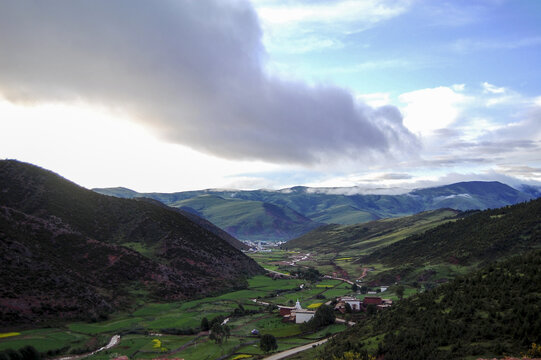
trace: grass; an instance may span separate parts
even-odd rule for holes
[[[165,328],[186,329],[199,327],[202,318],[206,317],[210,320],[219,315],[229,316],[241,303],[246,310],[259,310],[263,312],[230,318],[229,324],[232,336],[221,347],[204,336],[181,351],[175,352],[165,356],[192,359],[216,358],[233,351],[237,347],[235,355],[258,356],[262,354],[258,347],[259,341],[249,333],[255,328],[262,334],[272,334],[279,340],[279,351],[301,345],[342,329],[341,325],[330,327],[307,337],[301,333],[301,325],[290,323],[283,323],[277,311],[268,314],[266,307],[253,303],[250,299],[258,297],[270,303],[286,305],[299,299],[304,307],[314,307],[325,301],[315,299],[317,294],[336,292],[342,295],[349,291],[349,285],[343,284],[339,281],[327,279],[321,282],[312,284],[300,279],[282,279],[274,280],[266,276],[256,276],[248,280],[250,289],[236,291],[218,296],[182,302],[160,303],[147,303],[130,313],[119,313],[109,320],[95,323],[76,322],[68,324],[64,328],[23,331],[19,334],[12,332],[3,333],[0,339],[0,350],[10,348],[16,349],[30,344],[41,352],[54,351],[63,348],[65,353],[75,349],[95,349],[108,341],[113,334],[139,329],[158,333]],[[104,360],[116,355],[126,355],[132,358],[149,359],[164,355],[157,349],[153,348],[153,339],[160,339],[162,347],[172,350],[179,348],[195,339],[195,335],[167,335],[159,337],[139,334],[122,335],[120,344],[112,349],[90,356],[89,360]],[[305,284],[305,288],[301,290],[300,284]],[[255,344],[240,345],[255,341]],[[287,255],[284,251],[279,256]]]
[[[0,341],[0,350],[4,350],[9,348],[18,349],[27,345],[31,345],[41,352],[45,352],[62,348],[77,348],[83,346],[91,337],[86,335],[67,332],[62,329],[39,329],[37,330],[22,331],[19,335],[7,337],[3,337]]]
[[[69,324],[68,329],[75,332],[92,335],[102,333],[110,333],[117,332],[121,330],[128,330],[134,327],[138,327],[141,323],[143,319],[141,318],[128,318],[126,319],[121,319],[99,323],[84,323],[82,322]]]

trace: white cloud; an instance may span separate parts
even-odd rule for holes
[[[273,24],[282,25],[292,23],[296,24],[303,23],[324,23],[339,27],[344,23],[357,22],[357,26],[364,26],[382,21],[396,16],[407,10],[412,1],[402,0],[398,1],[394,0],[340,0],[336,1],[319,2],[299,1],[254,1],[259,16],[265,24]]]
[[[305,82],[271,76],[265,72],[264,64],[266,52],[261,40],[262,34],[256,12],[247,1],[204,0],[198,1],[94,0],[90,2],[79,0],[55,1],[46,5],[29,0],[0,1],[0,94],[13,101],[60,102],[72,103],[76,101],[121,109],[126,115],[167,141],[190,147],[204,153],[225,158],[311,165],[344,157],[368,160],[375,156],[414,149],[415,137],[403,126],[400,112],[390,107],[376,109],[358,104],[349,90],[326,84],[310,85]],[[363,2],[359,6],[378,19],[399,11],[385,3]],[[337,14],[352,6],[352,2],[343,2],[331,13]]]
[[[487,82],[483,82],[482,85],[484,93],[498,94],[502,94],[506,92],[506,89],[503,87],[498,87],[494,85]]]
[[[166,143],[148,133],[145,128],[130,121],[124,114],[117,112],[112,113],[108,108],[91,107],[81,104],[43,104],[31,106],[19,105],[0,100],[0,158],[11,158],[32,163],[54,171],[67,178],[87,188],[121,186],[144,192],[157,191],[178,191],[213,187],[217,184],[227,186],[238,173],[250,171],[275,171],[278,166],[261,162],[247,162],[226,160],[203,154],[180,145]],[[243,186],[249,187],[246,181]]]
[[[272,52],[282,52],[293,53],[313,51],[325,48],[335,48],[343,46],[341,38],[345,35],[365,30],[372,27],[381,22],[400,15],[407,11],[414,0],[362,0],[312,1],[294,0],[286,1],[252,0],[261,21],[264,32],[264,44]]]
[[[417,134],[428,135],[439,129],[448,127],[457,120],[461,112],[461,107],[469,100],[467,96],[461,94],[449,87],[439,87],[413,91],[399,95],[400,102],[406,104],[402,109],[404,113],[404,123],[408,129]]]
[[[380,107],[382,106],[391,104],[390,93],[371,93],[369,94],[359,94],[355,97],[359,100],[373,107]]]

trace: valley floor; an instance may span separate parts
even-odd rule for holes
[[[68,355],[86,354],[107,344],[113,335],[120,335],[120,340],[118,345],[86,357],[88,359],[109,359],[116,356],[126,355],[131,359],[175,358],[198,359],[222,359],[261,358],[265,355],[259,348],[259,337],[252,335],[251,330],[256,329],[262,334],[272,334],[277,338],[278,352],[314,342],[344,330],[347,326],[338,323],[322,329],[314,333],[304,332],[299,324],[283,322],[274,305],[291,305],[298,299],[304,308],[317,306],[336,297],[351,293],[351,285],[339,280],[328,279],[312,283],[299,279],[273,279],[267,276],[257,276],[250,279],[248,289],[227,293],[219,296],[184,302],[166,303],[148,303],[130,313],[116,314],[106,321],[91,323],[80,322],[70,323],[63,326],[15,332],[0,338],[0,350],[11,348],[17,349],[30,344],[49,358],[59,358]],[[199,332],[200,321],[205,317],[211,320],[219,315],[230,319],[227,323],[231,330],[230,337],[220,345],[209,339],[208,332]],[[266,302],[270,305],[259,305]]]

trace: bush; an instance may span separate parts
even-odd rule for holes
[[[275,336],[274,336],[270,334],[266,334],[261,337],[260,344],[260,349],[266,353],[277,349],[278,347],[277,342]]]

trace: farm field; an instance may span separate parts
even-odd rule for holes
[[[4,336],[0,336],[0,351],[10,348],[17,349],[30,344],[47,357],[55,357],[59,355],[87,353],[107,344],[112,336],[116,334],[121,335],[120,343],[112,348],[87,357],[87,359],[108,359],[117,355],[125,355],[131,358],[151,359],[160,356],[193,359],[212,359],[224,356],[229,359],[244,355],[244,358],[257,358],[263,355],[259,347],[259,337],[252,335],[251,330],[256,329],[262,334],[271,334],[276,337],[279,351],[299,346],[344,330],[345,326],[341,324],[332,325],[313,333],[303,331],[300,325],[292,323],[283,323],[275,305],[292,305],[298,299],[305,309],[312,304],[316,306],[335,297],[351,293],[351,286],[340,281],[327,279],[313,283],[300,279],[275,279],[265,276],[257,276],[249,279],[249,289],[236,291],[217,296],[183,302],[157,303],[148,303],[129,313],[121,313],[111,316],[108,320],[94,323],[75,322],[52,328],[6,332]],[[211,340],[207,332],[200,332],[201,321],[205,316],[209,321],[219,316],[229,319],[230,337],[220,345]],[[269,258],[276,259],[284,254],[272,254]]]

